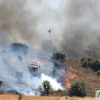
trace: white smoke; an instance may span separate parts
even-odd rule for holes
[[[40,95],[41,93],[39,88],[42,84],[43,81],[48,80],[52,86],[53,89],[56,90],[61,89],[63,90],[64,88],[61,81],[59,83],[58,79],[62,76],[59,75],[59,73],[57,77],[53,77],[52,74],[52,72],[54,68],[52,63],[48,64],[43,64],[40,59],[39,61],[39,55],[37,54],[32,53],[34,52],[30,52],[26,55],[22,54],[21,57],[22,57],[22,61],[18,60],[18,58],[16,58],[20,55],[18,54],[13,53],[15,52],[8,51],[4,51],[0,50],[0,78],[0,80],[1,78],[5,85],[8,87],[0,87],[3,89],[1,90],[5,90],[5,88],[7,92],[9,89],[7,90],[7,89],[10,85],[11,89],[16,90],[16,91],[25,95]],[[28,69],[28,67],[29,63],[33,61],[34,58],[40,65],[39,74],[35,77],[32,76]],[[45,55],[44,56],[45,58]]]
[[[56,90],[60,89],[63,90],[64,89],[61,85],[61,83],[58,83],[57,80],[50,77],[44,74],[41,75],[42,83],[44,79],[45,80],[49,81],[52,86],[53,89]]]

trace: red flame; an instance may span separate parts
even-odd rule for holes
[[[41,63],[44,64],[52,64],[48,61],[46,60],[41,60]],[[39,62],[35,59],[33,59],[32,62]]]
[[[99,63],[100,62],[100,58],[98,58]]]
[[[50,62],[46,61],[42,61],[43,64],[50,64]]]
[[[67,71],[66,69],[66,75],[69,77],[65,79],[65,86],[66,88],[70,88],[71,86],[70,80],[75,79],[73,78],[77,77],[76,73],[78,72],[70,66],[69,67]]]

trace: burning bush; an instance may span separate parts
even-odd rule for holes
[[[85,82],[81,81],[77,81],[79,82],[75,82],[71,87],[69,91],[69,95],[72,96],[77,96],[82,97],[86,96],[86,95]]]
[[[84,57],[81,59],[81,63],[82,67],[86,68],[87,67],[88,67],[94,70],[95,71],[96,71],[100,70],[100,62],[97,60],[91,57],[87,56],[88,57]]]
[[[65,87],[67,88],[71,88],[71,84],[70,81],[78,76],[76,75],[77,71],[78,70],[73,69],[70,65],[67,71],[66,69],[66,74],[68,78],[65,78]]]

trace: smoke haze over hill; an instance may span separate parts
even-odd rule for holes
[[[99,18],[100,8],[100,4],[99,0],[96,1],[92,0],[74,0],[76,1],[70,0],[54,0],[56,1],[50,0],[52,1],[37,0],[31,1],[33,0],[27,1],[29,0],[8,0],[10,1],[4,0],[0,0],[0,44],[4,47],[8,47],[11,43],[15,42],[19,42],[26,43],[26,44],[34,46],[36,48],[40,48],[41,42],[41,41],[46,40],[52,40],[56,46],[58,50],[63,51],[69,56],[74,58],[77,57],[77,58],[82,56],[86,53],[92,50],[94,53],[95,51],[95,56],[99,56],[100,47],[99,45],[100,41],[99,36],[100,38],[99,31],[100,33],[99,25],[100,23]],[[48,31],[51,27],[51,32],[49,35]],[[93,49],[97,48],[96,50]]]

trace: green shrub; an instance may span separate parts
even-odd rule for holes
[[[51,58],[52,62],[54,66],[54,68],[58,68],[58,69],[63,67],[64,61],[65,63],[66,55],[64,53],[60,52],[56,52],[55,54],[54,52]]]
[[[53,93],[53,91],[52,86],[51,86],[49,81],[45,80],[46,81],[43,81],[42,85],[43,89],[43,93],[48,95]]]
[[[81,60],[82,67],[86,67],[84,68],[88,67],[91,67],[94,61],[95,60],[91,57],[87,56],[85,58],[84,56]]]
[[[87,56],[85,58],[84,56],[81,60],[81,63],[82,67],[87,68],[88,67],[95,71],[96,71],[100,70],[100,62],[97,60],[91,57]]]
[[[65,61],[65,59],[66,55],[64,53],[60,52],[55,52],[57,53],[53,53],[52,58],[52,60],[59,60],[61,62]]]
[[[77,96],[82,97],[86,96],[86,94],[85,83],[82,81],[77,81],[79,82],[75,82],[71,87],[69,90],[69,95],[72,96]]]

